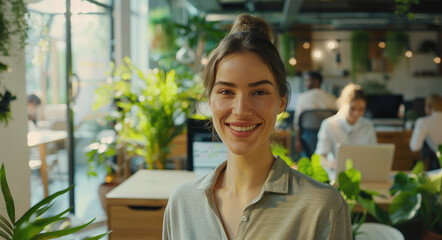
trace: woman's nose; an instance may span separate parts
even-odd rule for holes
[[[248,96],[241,95],[237,95],[233,108],[232,113],[238,116],[241,116],[246,115],[244,116],[250,115],[253,111],[251,105],[250,100],[248,97]]]

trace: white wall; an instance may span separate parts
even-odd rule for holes
[[[16,213],[16,218],[20,217],[30,206],[30,172],[28,164],[29,154],[29,149],[27,146],[27,116],[26,109],[27,101],[25,85],[25,71],[24,52],[21,52],[18,57],[1,57],[0,60],[11,67],[11,72],[0,75],[1,80],[1,84],[17,96],[17,100],[12,102],[12,118],[6,128],[3,124],[0,124],[0,164],[4,163],[5,165],[8,183],[15,201]],[[5,213],[4,197],[0,196],[0,211],[2,215]]]
[[[410,31],[409,34],[411,47],[414,53],[413,57],[410,60],[403,57],[398,65],[394,67],[392,72],[359,74],[357,81],[360,82],[366,80],[374,80],[383,81],[386,76],[388,77],[387,84],[388,88],[393,92],[403,94],[405,99],[412,99],[416,97],[425,97],[433,93],[437,93],[442,94],[442,76],[420,77],[413,76],[414,72],[424,70],[431,70],[437,72],[437,66],[433,61],[433,54],[420,53],[416,51],[423,40],[427,39],[435,41],[438,39],[435,31]],[[313,65],[313,69],[319,70],[323,73],[325,81],[325,89],[331,90],[333,86],[343,86],[351,80],[351,76],[347,77],[342,77],[342,69],[351,70],[350,39],[351,31],[318,31],[312,33],[312,39],[324,40],[322,41],[312,41],[312,54],[316,50],[322,50],[322,59],[316,60],[312,57]],[[340,43],[341,60],[342,62],[340,66],[336,65],[335,56],[336,52],[332,52],[326,48],[326,39],[337,39],[335,38],[344,39]]]

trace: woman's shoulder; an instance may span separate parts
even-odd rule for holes
[[[331,199],[338,201],[336,202],[341,202],[346,201],[342,197],[340,193],[336,189],[336,188],[329,184],[323,183],[320,182],[296,170],[292,169],[293,183],[293,191],[296,195],[296,192],[307,195],[314,196],[319,196],[313,199],[319,199],[319,200],[323,199],[324,201],[328,201]]]
[[[211,176],[211,173],[208,173],[208,174],[201,176],[195,178],[189,181],[181,183],[172,193],[169,200],[180,199],[185,199],[189,197],[193,196],[198,193],[204,192],[204,186],[206,182],[208,182]]]

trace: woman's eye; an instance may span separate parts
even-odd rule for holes
[[[229,90],[220,90],[219,93],[223,95],[229,95],[233,94],[233,92]]]
[[[265,95],[269,93],[266,91],[260,90],[258,90],[254,92],[254,95]]]

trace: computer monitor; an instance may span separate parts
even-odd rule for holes
[[[367,95],[367,104],[366,109],[365,116],[369,118],[374,118],[393,119],[398,118],[398,114],[400,106],[403,102],[403,95],[397,94],[383,94],[379,95]]]
[[[188,119],[187,123],[188,131],[188,151],[187,170],[194,171],[196,175],[202,175],[211,171],[214,169],[227,159],[227,149],[223,142],[218,139],[220,139],[216,134],[215,138],[212,133],[210,120]]]

